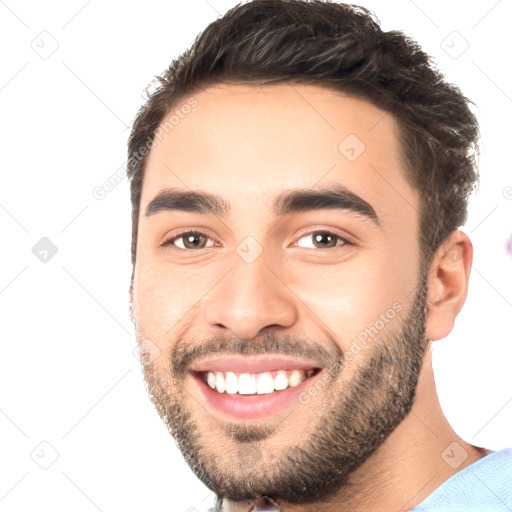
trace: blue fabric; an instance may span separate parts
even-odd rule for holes
[[[447,480],[410,512],[512,512],[512,447],[492,452],[458,472]],[[216,508],[212,507],[206,512],[214,512]]]
[[[412,512],[434,512],[503,512],[507,511],[512,512],[512,447],[492,452],[458,472],[447,480],[432,493],[422,502],[410,511]]]

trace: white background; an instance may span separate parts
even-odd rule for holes
[[[1,149],[0,224],[2,235],[0,278],[1,355],[0,360],[0,511],[48,510],[107,511],[127,510],[188,511],[211,502],[214,496],[193,476],[149,401],[134,350],[135,340],[128,312],[131,232],[129,190],[126,178],[100,201],[91,194],[125,166],[129,126],[142,101],[143,88],[191,43],[199,31],[237,2],[220,0],[144,1],[55,0],[46,1],[0,0],[0,131]],[[512,395],[511,376],[512,260],[503,247],[512,230],[512,200],[505,198],[512,185],[510,161],[512,98],[510,75],[510,24],[512,5],[507,1],[453,2],[428,0],[362,1],[363,5],[375,11],[385,30],[400,29],[416,38],[453,83],[475,102],[482,132],[481,187],[473,201],[465,230],[474,242],[475,256],[468,300],[450,337],[435,344],[435,367],[442,407],[456,431],[468,442],[494,449],[512,446]],[[43,264],[31,251],[42,237],[48,237],[59,251]],[[59,45],[47,59],[38,55]]]

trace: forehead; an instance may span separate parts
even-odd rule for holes
[[[283,83],[271,85],[221,84],[209,87],[176,103],[161,124],[160,135],[147,160],[141,204],[141,211],[162,188],[170,187],[191,190],[206,190],[228,196],[239,204],[234,208],[268,206],[282,190],[340,184],[364,198],[387,216],[393,209],[414,208],[416,192],[406,181],[400,153],[398,125],[392,115],[364,100],[316,85]]]

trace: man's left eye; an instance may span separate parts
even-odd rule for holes
[[[305,247],[312,248],[326,249],[340,247],[344,245],[352,245],[347,240],[335,234],[328,231],[318,231],[314,231],[302,237],[298,240],[309,239],[312,241]],[[298,245],[298,241],[297,243],[293,245]]]

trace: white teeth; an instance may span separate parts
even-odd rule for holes
[[[239,394],[252,394],[256,393],[256,384],[254,375],[247,373],[241,373],[238,378],[238,390]]]
[[[236,394],[238,390],[238,386],[237,377],[234,372],[226,372],[225,383],[225,389],[228,394]]]
[[[290,387],[294,387],[301,383],[305,378],[304,372],[300,372],[297,370],[293,370],[288,378],[288,382]]]
[[[264,372],[266,373],[259,374],[257,380],[257,394],[266,394],[274,392],[274,381],[270,373]]]
[[[229,371],[225,372],[221,371],[209,371],[203,374],[203,378],[210,387],[220,393],[248,395],[261,394],[268,394],[277,391],[296,386],[314,373],[314,370],[280,370],[276,372],[250,373],[243,373],[239,374]]]
[[[287,388],[288,386],[288,378],[286,372],[283,370],[279,370],[277,373],[276,377],[274,379],[274,386],[275,390],[283,390]]]
[[[224,374],[221,372],[216,372],[215,375],[215,387],[218,392],[223,393],[225,392],[225,381]]]

